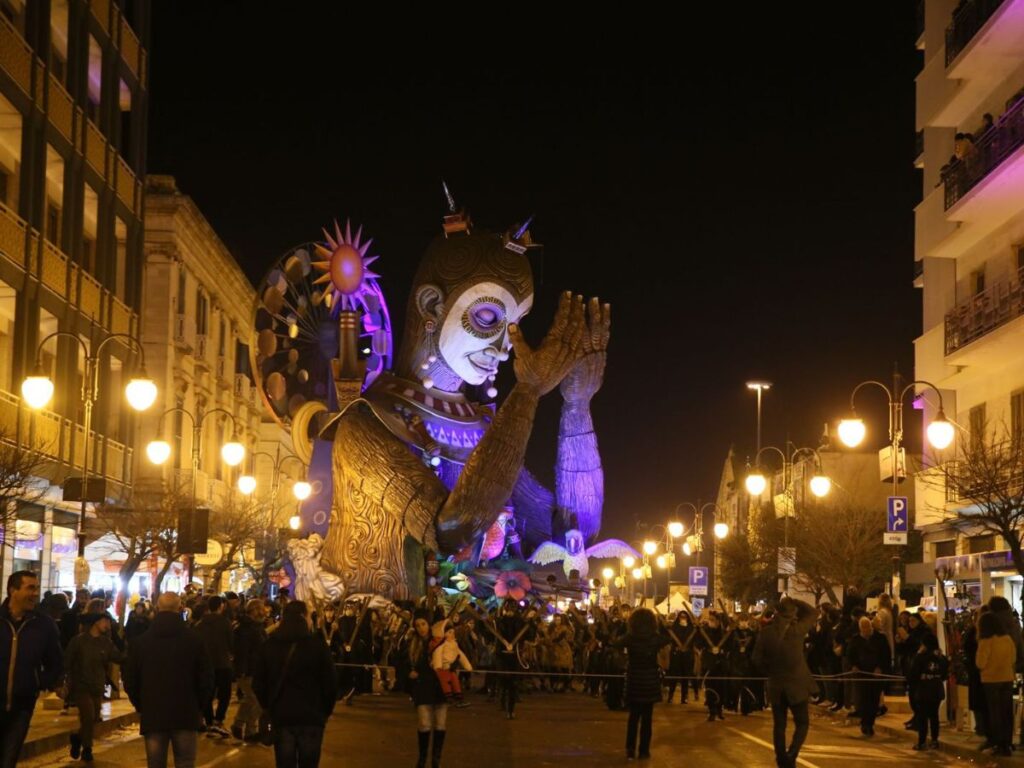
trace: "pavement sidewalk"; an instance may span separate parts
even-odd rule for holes
[[[40,699],[37,703],[25,742],[19,757],[22,760],[37,756],[46,752],[67,747],[70,733],[79,730],[77,711],[74,707],[64,711],[59,699],[48,696]],[[96,723],[95,734],[98,739],[107,735],[122,727],[138,723],[138,715],[125,695],[120,698],[103,702],[101,710],[101,722]]]
[[[996,757],[978,751],[984,739],[971,732],[955,730],[954,724],[942,722],[940,730],[940,751],[967,760],[983,765],[999,766],[1024,765],[1024,750],[1019,751],[1012,757]],[[875,720],[875,731],[904,740],[909,753],[918,739],[917,732],[904,729],[904,724],[909,718],[909,714],[901,711],[891,712]],[[859,721],[838,713],[833,713],[822,707],[817,707],[818,717],[827,717],[834,726],[842,728],[859,729]]]

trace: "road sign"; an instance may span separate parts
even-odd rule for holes
[[[691,605],[695,614],[695,615],[699,616],[704,609],[705,605],[705,599],[698,597],[694,597],[691,601]]]
[[[906,545],[909,526],[909,505],[907,497],[889,496],[887,503],[887,511],[886,532],[883,539],[885,545]]]
[[[703,567],[689,567],[689,590],[691,596],[706,596],[708,592],[708,569]]]
[[[909,506],[907,497],[889,496],[887,506],[887,524],[886,531],[889,533],[907,533],[909,525]]]

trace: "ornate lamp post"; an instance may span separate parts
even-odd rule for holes
[[[264,456],[270,459],[273,463],[272,485],[271,498],[276,501],[280,489],[281,469],[288,460],[298,461],[303,468],[303,475],[305,475],[306,464],[298,457],[293,455],[276,456],[264,451],[257,451],[252,454],[252,474],[243,475],[239,477],[238,488],[244,495],[249,496],[256,490],[257,484],[255,476],[255,461],[258,456]],[[297,532],[301,526],[301,503],[310,496],[313,490],[311,485],[305,478],[294,482],[292,488],[292,492],[297,502],[297,512],[289,518],[289,527]]]
[[[162,434],[164,418],[171,413],[180,413],[191,421],[192,435],[191,457],[192,461],[191,482],[191,509],[194,518],[196,507],[197,481],[202,454],[202,428],[210,417],[219,414],[231,422],[232,428],[231,437],[221,446],[221,456],[225,463],[232,467],[237,466],[245,459],[245,446],[236,439],[237,428],[235,417],[224,408],[215,408],[204,412],[197,418],[189,411],[181,407],[174,407],[163,411],[158,420],[157,435]],[[147,455],[152,464],[163,465],[171,455],[172,451],[171,445],[162,439],[150,441],[146,448]],[[191,583],[194,558],[190,555],[188,559],[188,582]]]
[[[86,586],[88,568],[85,561],[85,539],[84,526],[86,515],[87,492],[90,469],[90,454],[92,411],[99,393],[99,356],[105,346],[114,339],[119,339],[140,356],[140,367],[125,388],[125,396],[132,408],[139,412],[148,409],[156,399],[157,389],[153,380],[146,374],[144,349],[138,339],[123,333],[110,334],[94,346],[87,343],[76,334],[66,331],[57,331],[46,336],[37,346],[35,367],[32,374],[24,379],[21,386],[22,395],[29,406],[36,410],[44,409],[54,395],[54,385],[49,375],[42,367],[41,356],[43,348],[49,340],[60,337],[70,338],[77,342],[85,355],[85,370],[83,375],[81,396],[84,408],[84,448],[80,515],[78,523],[78,554],[75,565],[75,577],[78,588]]]
[[[850,415],[840,422],[838,430],[840,440],[849,447],[857,447],[863,440],[867,431],[863,420],[856,415],[855,399],[859,391],[866,386],[875,386],[883,390],[888,400],[889,412],[889,438],[891,450],[892,474],[892,496],[898,496],[899,480],[899,460],[903,437],[903,403],[908,394],[914,392],[917,386],[921,385],[934,391],[938,397],[939,403],[937,415],[926,428],[927,441],[937,450],[944,450],[954,441],[955,429],[944,413],[942,394],[934,384],[923,380],[912,381],[902,387],[902,377],[895,372],[892,388],[877,380],[867,380],[860,383],[852,390],[850,398]],[[894,599],[899,600],[899,554],[894,557],[894,570],[890,589]]]

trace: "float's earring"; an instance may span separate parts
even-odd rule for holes
[[[435,320],[427,319],[424,324],[426,335],[426,343],[429,354],[425,361],[421,364],[421,368],[425,373],[429,370],[431,365],[437,361],[437,357],[434,353],[435,344],[434,339],[434,333],[436,326]],[[432,378],[428,375],[424,375],[421,380],[423,386],[427,389],[433,388],[434,382]]]
[[[498,391],[494,385],[495,380],[496,376],[493,374],[487,377],[490,382],[490,386],[487,388],[486,393],[489,398],[493,399],[497,397]]]

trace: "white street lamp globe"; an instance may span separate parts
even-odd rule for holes
[[[602,571],[602,575],[606,583],[610,582],[614,576],[614,570],[610,567],[605,567]]]
[[[222,446],[221,453],[224,462],[231,466],[237,466],[244,460],[245,454],[245,446],[233,439]]]
[[[676,521],[668,523],[668,530],[670,535],[674,538],[678,538],[682,536],[684,529],[683,523]]]
[[[256,478],[250,475],[244,475],[238,478],[238,488],[241,493],[247,496],[252,494],[255,491],[257,484]]]
[[[747,492],[754,496],[760,496],[765,490],[767,483],[765,476],[759,472],[755,472],[746,476],[745,485]]]
[[[125,395],[131,407],[137,411],[145,411],[153,404],[157,396],[157,388],[155,382],[147,377],[141,376],[131,379],[125,388]]]
[[[928,440],[931,445],[938,450],[943,450],[953,442],[955,431],[951,422],[946,419],[944,414],[940,411],[935,420],[930,423],[926,430]]]
[[[825,497],[831,491],[831,480],[826,476],[818,474],[812,477],[810,481],[810,487],[811,491],[816,497],[821,498]]]
[[[167,461],[171,454],[171,448],[170,444],[162,440],[157,440],[149,442],[146,448],[146,452],[150,462],[157,465],[161,465]]]
[[[30,407],[37,410],[44,408],[52,399],[54,391],[54,385],[50,377],[37,370],[36,373],[25,378],[21,387],[22,394],[25,400]]]
[[[665,569],[667,563],[665,555],[659,555],[656,559],[656,564],[659,569]]]
[[[854,417],[841,420],[838,429],[839,438],[845,445],[852,448],[858,446],[863,440],[866,434],[866,428],[862,419]]]
[[[636,561],[634,557],[628,555],[622,558],[622,563],[624,568],[629,569],[634,566]]]
[[[644,572],[642,568],[638,567],[632,570],[632,575],[635,580],[640,580],[644,578]]]
[[[719,522],[714,525],[714,535],[719,539],[723,539],[727,537],[729,533],[729,525],[723,522]]]
[[[685,556],[690,556],[692,553],[692,548],[690,542],[686,541],[683,545],[682,550]]]
[[[643,544],[643,550],[645,554],[649,555],[653,555],[657,550],[658,546],[656,542],[650,540],[646,540]]]
[[[293,486],[293,493],[296,499],[302,501],[308,498],[312,492],[312,488],[311,484],[305,481],[296,481]]]
[[[301,523],[301,517],[297,514],[290,517],[289,522],[289,527],[293,530],[299,530]]]

